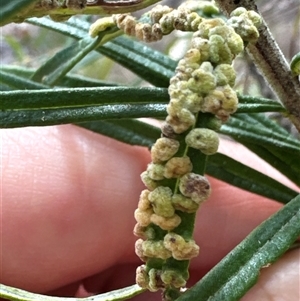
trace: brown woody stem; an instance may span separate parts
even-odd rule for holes
[[[263,23],[259,29],[260,36],[256,44],[248,44],[247,51],[252,59],[282,103],[283,103],[289,113],[289,117],[300,133],[300,84],[297,77],[294,76],[285,58],[278,45],[274,39],[265,21]],[[248,10],[252,10],[259,12],[254,0],[216,0],[216,2],[227,17],[232,11],[238,7],[244,7]]]

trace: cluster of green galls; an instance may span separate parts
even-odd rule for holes
[[[203,1],[192,1],[183,4],[177,9],[173,9],[166,6],[157,6],[148,13],[149,23],[141,23],[129,15],[115,15],[112,20],[126,33],[147,42],[161,39],[163,35],[168,34],[174,29],[194,32],[189,49],[183,58],[178,64],[175,74],[171,79],[169,88],[170,102],[167,107],[168,115],[162,128],[162,138],[158,139],[151,149],[152,161],[141,177],[147,189],[142,192],[135,214],[136,224],[134,232],[139,238],[136,243],[136,254],[147,264],[140,266],[137,270],[136,282],[142,287],[154,291],[171,287],[180,288],[185,286],[187,278],[171,267],[155,268],[148,266],[147,262],[154,258],[165,260],[172,258],[179,261],[188,260],[198,255],[199,249],[194,240],[185,238],[177,234],[175,229],[181,224],[180,212],[193,213],[197,211],[200,204],[208,198],[211,190],[209,182],[204,176],[193,173],[193,166],[189,157],[185,155],[178,155],[182,143],[187,147],[195,148],[208,156],[217,152],[219,141],[217,133],[213,129],[195,127],[199,112],[213,114],[219,121],[219,125],[227,120],[229,116],[237,110],[238,100],[236,93],[232,88],[235,82],[235,72],[232,66],[232,61],[244,48],[244,42],[254,42],[259,36],[257,28],[261,22],[261,18],[257,13],[240,8],[233,11],[229,19],[225,22],[222,18],[206,19],[199,16],[196,11],[203,8]],[[172,189],[165,184],[168,179],[176,179],[176,190]],[[164,236],[158,239],[156,235],[157,227],[163,230]],[[185,136],[184,141],[175,138],[182,134]]]

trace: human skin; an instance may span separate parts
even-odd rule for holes
[[[134,252],[134,243],[137,238],[133,236],[132,231],[135,223],[133,215],[143,185],[139,179],[139,175],[150,161],[149,151],[145,148],[130,146],[72,125],[1,130],[0,134],[2,147],[1,229],[0,282],[9,285],[40,293],[47,293],[55,295],[83,297],[134,284],[135,269],[141,263]],[[279,203],[244,191],[210,177],[213,192],[209,200],[201,207],[197,216],[195,239],[200,246],[200,253],[198,258],[191,260],[191,284],[202,276],[265,219],[282,207]],[[262,270],[259,282],[246,295],[242,300],[295,301],[300,299],[300,253],[298,248],[287,253],[275,264]],[[241,146],[228,141],[222,141],[221,151],[268,174],[293,188],[298,189],[254,155]],[[134,298],[134,300],[160,300],[160,295],[147,293]]]

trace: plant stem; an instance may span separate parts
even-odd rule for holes
[[[76,9],[68,7],[62,3],[65,2],[53,1],[55,5],[46,7],[42,0],[38,1],[28,9],[23,10],[12,16],[11,18],[7,19],[0,23],[1,25],[5,25],[9,23],[16,22],[20,23],[26,19],[32,17],[41,17],[49,15],[58,16],[68,16],[70,17],[74,15],[81,14],[109,15],[119,13],[125,13],[140,10],[154,4],[160,0],[147,0],[137,1],[131,4],[130,3],[121,5],[105,5],[102,1],[98,1],[97,4],[91,5],[87,5],[81,9]]]
[[[286,108],[288,112],[290,120],[292,121],[300,133],[300,84],[297,78],[293,74],[285,58],[278,45],[274,39],[265,21],[264,20],[259,30],[260,35],[256,44],[248,44],[247,51],[275,93]],[[254,0],[227,1],[229,0],[215,0],[225,15],[229,15],[232,11],[238,7],[244,7],[248,10],[253,10],[259,12]]]

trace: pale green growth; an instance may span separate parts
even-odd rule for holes
[[[201,37],[205,39],[208,39],[210,30],[218,26],[220,26],[225,25],[225,21],[219,18],[216,18],[212,19],[204,19],[200,25],[199,26],[198,31],[193,35],[196,37]]]
[[[144,253],[143,245],[144,241],[143,239],[138,239],[135,243],[135,254],[144,262],[146,262],[148,258],[147,257]]]
[[[178,112],[180,112],[184,107],[184,103],[180,99],[172,98],[167,106],[167,113],[172,116],[176,116]]]
[[[259,35],[258,29],[262,22],[262,20],[259,14],[253,11],[247,11],[246,9],[242,8],[238,8],[232,12],[230,16],[230,19],[228,19],[227,24],[231,26],[235,31],[245,42],[250,42],[254,43],[258,39]]]
[[[171,217],[167,218],[156,214],[152,214],[151,217],[151,222],[160,227],[161,229],[170,231],[177,227],[181,222],[181,218],[176,214],[175,214]]]
[[[196,64],[194,69],[197,69],[199,66],[200,61],[201,57],[201,55],[199,49],[193,48],[192,48],[188,50],[184,57],[184,61],[189,64],[196,63],[198,63]],[[179,63],[180,64],[181,60]]]
[[[209,32],[209,40],[211,41],[212,36],[216,35],[223,38],[224,42],[230,50],[232,57],[230,62],[219,62],[222,63],[231,63],[232,59],[234,59],[236,55],[243,51],[244,47],[243,39],[237,34],[233,28],[227,25],[222,25],[224,26],[218,26],[214,28],[212,28]]]
[[[207,61],[209,60],[210,54],[210,43],[208,39],[204,39],[200,37],[194,37],[191,42],[191,46],[193,49],[197,49],[200,53],[201,60],[202,62]]]
[[[148,174],[151,179],[156,180],[160,180],[164,179],[164,165],[157,163],[150,163],[147,168]]]
[[[171,83],[169,87],[168,91],[172,100],[177,98],[180,100],[186,96],[191,94],[191,92],[188,88],[188,82],[184,79],[189,79],[191,75],[180,71],[177,75],[176,73],[176,77],[171,78]],[[192,73],[194,70],[191,72]]]
[[[170,81],[171,85],[174,85],[178,87],[178,85],[182,82],[187,81],[190,77],[193,71],[199,68],[199,63],[195,62],[192,61],[192,58],[186,59],[184,58],[180,60],[175,70],[176,74]],[[176,77],[177,81],[172,80]],[[198,50],[199,56],[200,58],[200,53]]]
[[[161,275],[161,279],[166,285],[170,285],[177,288],[183,287],[186,285],[186,281],[183,276],[182,276],[178,270],[167,269],[163,271]]]
[[[294,75],[300,75],[300,52],[293,56],[293,57],[290,63],[290,67],[292,72],[293,72]]]
[[[199,94],[188,89],[184,90],[176,89],[178,88],[172,88],[174,89],[169,89],[169,92],[171,99],[168,105],[167,106],[167,110],[168,114],[172,116],[176,116],[182,109],[186,109],[192,113],[196,113],[200,111],[203,101],[203,97],[199,95]]]
[[[154,258],[167,259],[171,257],[172,255],[171,251],[165,248],[164,243],[165,242],[161,241],[147,240],[142,242],[142,256],[147,257]]]
[[[159,24],[150,25],[148,24],[138,23],[136,26],[136,32],[135,36],[140,40],[147,42],[147,43],[152,42],[158,41],[162,39],[163,35],[163,34],[159,25]]]
[[[171,217],[174,215],[175,211],[174,207],[172,205],[172,191],[169,187],[165,187],[161,186],[150,192],[148,197],[153,209],[153,210],[157,215],[165,217]]]
[[[251,20],[256,27],[259,27],[262,23],[262,19],[260,15],[254,11],[250,10],[249,11],[245,8],[244,7],[241,7],[237,8],[231,12],[230,17],[235,17],[247,14],[249,19]]]
[[[185,156],[183,157],[174,157],[172,158],[166,163],[164,171],[164,177],[167,178],[177,178],[187,173],[192,171],[192,167],[193,167],[189,157]]]
[[[189,197],[195,202],[199,204],[207,200],[210,195],[211,191],[211,189],[210,185],[208,181],[204,176],[193,173],[189,173],[180,178],[179,187],[180,192],[184,195],[184,196]]]
[[[149,15],[151,18],[151,22],[154,24],[159,22],[159,21],[163,16],[164,15],[170,13],[173,9],[166,5],[160,5],[160,4],[155,6],[146,14]]]
[[[149,277],[149,284],[148,289],[153,292],[154,292],[160,289],[164,288],[164,284],[162,282],[160,277],[162,272],[161,270],[156,269],[152,268],[148,273]]]
[[[194,240],[185,241],[183,237],[175,233],[169,232],[171,233],[166,234],[164,238],[164,246],[169,250],[172,252],[172,256],[177,260],[189,260],[194,257],[198,256],[199,252],[199,247],[195,242]]]
[[[155,189],[155,188],[159,186],[159,184],[155,181],[150,178],[147,171],[144,171],[141,175],[141,179],[144,185],[151,191]]]
[[[204,20],[196,12],[205,5],[214,5],[206,1],[190,1],[183,3],[176,11],[165,6],[158,6],[149,13],[152,24],[142,24],[137,22],[131,17],[120,17],[118,24],[124,31],[146,41],[152,41],[176,29],[194,31],[190,48],[178,64],[169,86],[170,102],[167,107],[168,116],[165,123],[162,127],[162,134],[166,137],[158,139],[151,150],[152,163],[148,165],[147,171],[142,174],[143,181],[149,190],[142,192],[135,216],[137,223],[133,232],[142,239],[136,243],[136,252],[142,260],[147,261],[151,258],[157,258],[159,269],[151,268],[152,262],[146,268],[142,266],[137,272],[137,284],[152,291],[165,290],[164,295],[165,300],[169,300],[168,292],[181,287],[185,286],[188,272],[170,268],[169,259],[164,263],[159,262],[172,257],[176,260],[189,260],[199,254],[199,248],[193,239],[189,239],[191,234],[189,228],[183,237],[171,231],[179,230],[181,218],[187,218],[185,214],[191,214],[196,212],[202,202],[209,198],[211,191],[210,184],[204,176],[192,173],[192,164],[190,159],[181,153],[186,153],[187,147],[198,149],[206,155],[211,155],[217,152],[219,144],[219,138],[216,132],[232,113],[237,110],[238,100],[236,93],[232,88],[236,79],[235,71],[231,65],[233,60],[244,48],[244,42],[255,41],[259,35],[256,27],[260,25],[261,20],[259,14],[240,8],[234,11],[227,23],[221,18]],[[206,121],[205,128],[195,128],[197,112],[211,113],[213,117]],[[158,186],[160,181],[171,182],[165,179],[179,178],[173,192],[169,187]],[[162,241],[158,241],[158,233],[155,225],[168,232]],[[180,144],[177,139],[183,144],[179,154],[183,157],[178,157]],[[185,135],[185,143],[181,141]],[[191,130],[184,135],[178,135]]]
[[[139,208],[135,210],[134,215],[135,219],[138,223],[139,225],[143,227],[147,227],[151,222],[151,217],[153,213],[153,209],[141,210]]]
[[[133,36],[135,35],[135,26],[137,23],[136,19],[132,16],[129,14],[116,14],[112,16],[112,17],[114,21],[115,25],[119,26],[117,27],[124,31],[124,33],[128,35]]]
[[[223,86],[228,84],[229,85],[232,87],[234,86],[236,78],[236,74],[235,71],[231,65],[227,64],[218,64],[214,70],[214,74],[217,82],[217,86]]]
[[[140,210],[144,210],[151,209],[152,208],[151,204],[149,200],[149,195],[150,191],[148,190],[143,190],[140,195],[138,206],[138,207]]]
[[[162,39],[163,35],[160,27],[158,23],[153,25],[145,23],[141,23],[137,21],[134,17],[128,14],[115,14],[117,15],[113,15],[114,24],[119,28],[124,31],[124,33],[130,36],[134,36],[137,38],[146,42],[152,42],[157,41]]]
[[[174,30],[173,21],[174,23],[174,15],[173,17],[172,12],[169,13],[164,15],[163,15],[161,19],[159,20],[159,24],[161,28],[163,34],[166,35],[170,33]]]
[[[134,235],[143,239],[147,239],[148,238],[146,234],[146,232],[145,234],[147,228],[142,226],[138,223],[136,223],[134,227],[133,232]]]
[[[133,234],[134,232],[134,235],[143,239],[148,239],[152,240],[155,239],[155,230],[150,226],[144,227],[137,223],[134,227]]]
[[[173,139],[162,137],[164,138],[159,138],[151,148],[151,152],[152,162],[156,163],[160,163],[168,160],[176,154],[178,150],[180,145],[178,141]]]
[[[195,11],[199,10],[203,11],[204,14],[212,15],[213,14],[217,14],[219,13],[219,9],[218,8],[213,2],[207,1],[201,1],[189,0],[191,1],[187,1],[180,5],[179,8],[182,6],[183,6],[191,11]]]
[[[192,12],[187,15],[187,24],[188,24],[187,29],[184,30],[192,31],[192,32],[197,30],[199,26],[203,19],[195,12]]]
[[[175,209],[180,211],[189,213],[193,213],[197,211],[199,207],[199,204],[195,203],[191,198],[186,197],[181,194],[174,194],[172,197],[172,203]]]
[[[185,141],[188,146],[193,148],[198,149],[203,153],[207,155],[211,155],[216,153],[218,149],[219,143],[219,139],[218,135],[215,131],[205,128],[196,128],[191,130],[185,138]]]
[[[164,35],[168,34],[174,30],[175,29],[183,31],[193,31],[197,30],[198,26],[202,22],[202,18],[196,13],[191,11],[183,6],[182,6],[176,10],[172,10],[172,11],[162,16],[163,17],[159,20],[159,24],[162,31]]]
[[[212,66],[209,62],[205,62],[201,64],[200,68],[196,70],[192,73],[192,77],[188,81],[188,88],[194,92],[196,92],[203,95],[208,93],[216,87],[216,80],[213,74],[212,75],[212,70],[208,70],[210,65],[211,66]]]
[[[179,134],[184,132],[194,125],[196,120],[194,115],[188,110],[183,108],[181,111],[180,111],[175,115],[168,115],[166,119],[166,120],[172,127],[175,133]]]
[[[203,101],[203,97],[197,93],[193,93],[191,92],[188,96],[185,101],[185,108],[192,112],[193,113],[198,113],[201,109],[201,108]]]
[[[90,26],[89,33],[91,37],[95,38],[100,32],[104,31],[108,28],[116,25],[115,24],[113,17],[104,17],[99,19]]]
[[[163,271],[156,269],[152,268],[148,271],[147,272],[146,267],[147,266],[143,265],[137,268],[136,273],[136,282],[139,286],[152,292],[155,292],[166,287],[161,278],[162,272]]]
[[[232,62],[233,56],[230,49],[228,45],[225,41],[221,36],[216,34],[217,35],[211,35],[209,39],[210,44],[209,53],[209,61],[215,64],[229,64]]]
[[[202,104],[201,111],[204,112],[208,112],[214,114],[224,121],[228,119],[229,115],[233,113],[237,110],[238,104],[238,98],[235,91],[228,85],[220,87],[215,88],[217,89],[211,91],[204,99],[203,106]]]
[[[145,289],[149,289],[148,285],[149,281],[149,277],[147,272],[146,270],[146,266],[144,265],[142,265],[138,267],[136,271],[136,283],[141,287]]]

